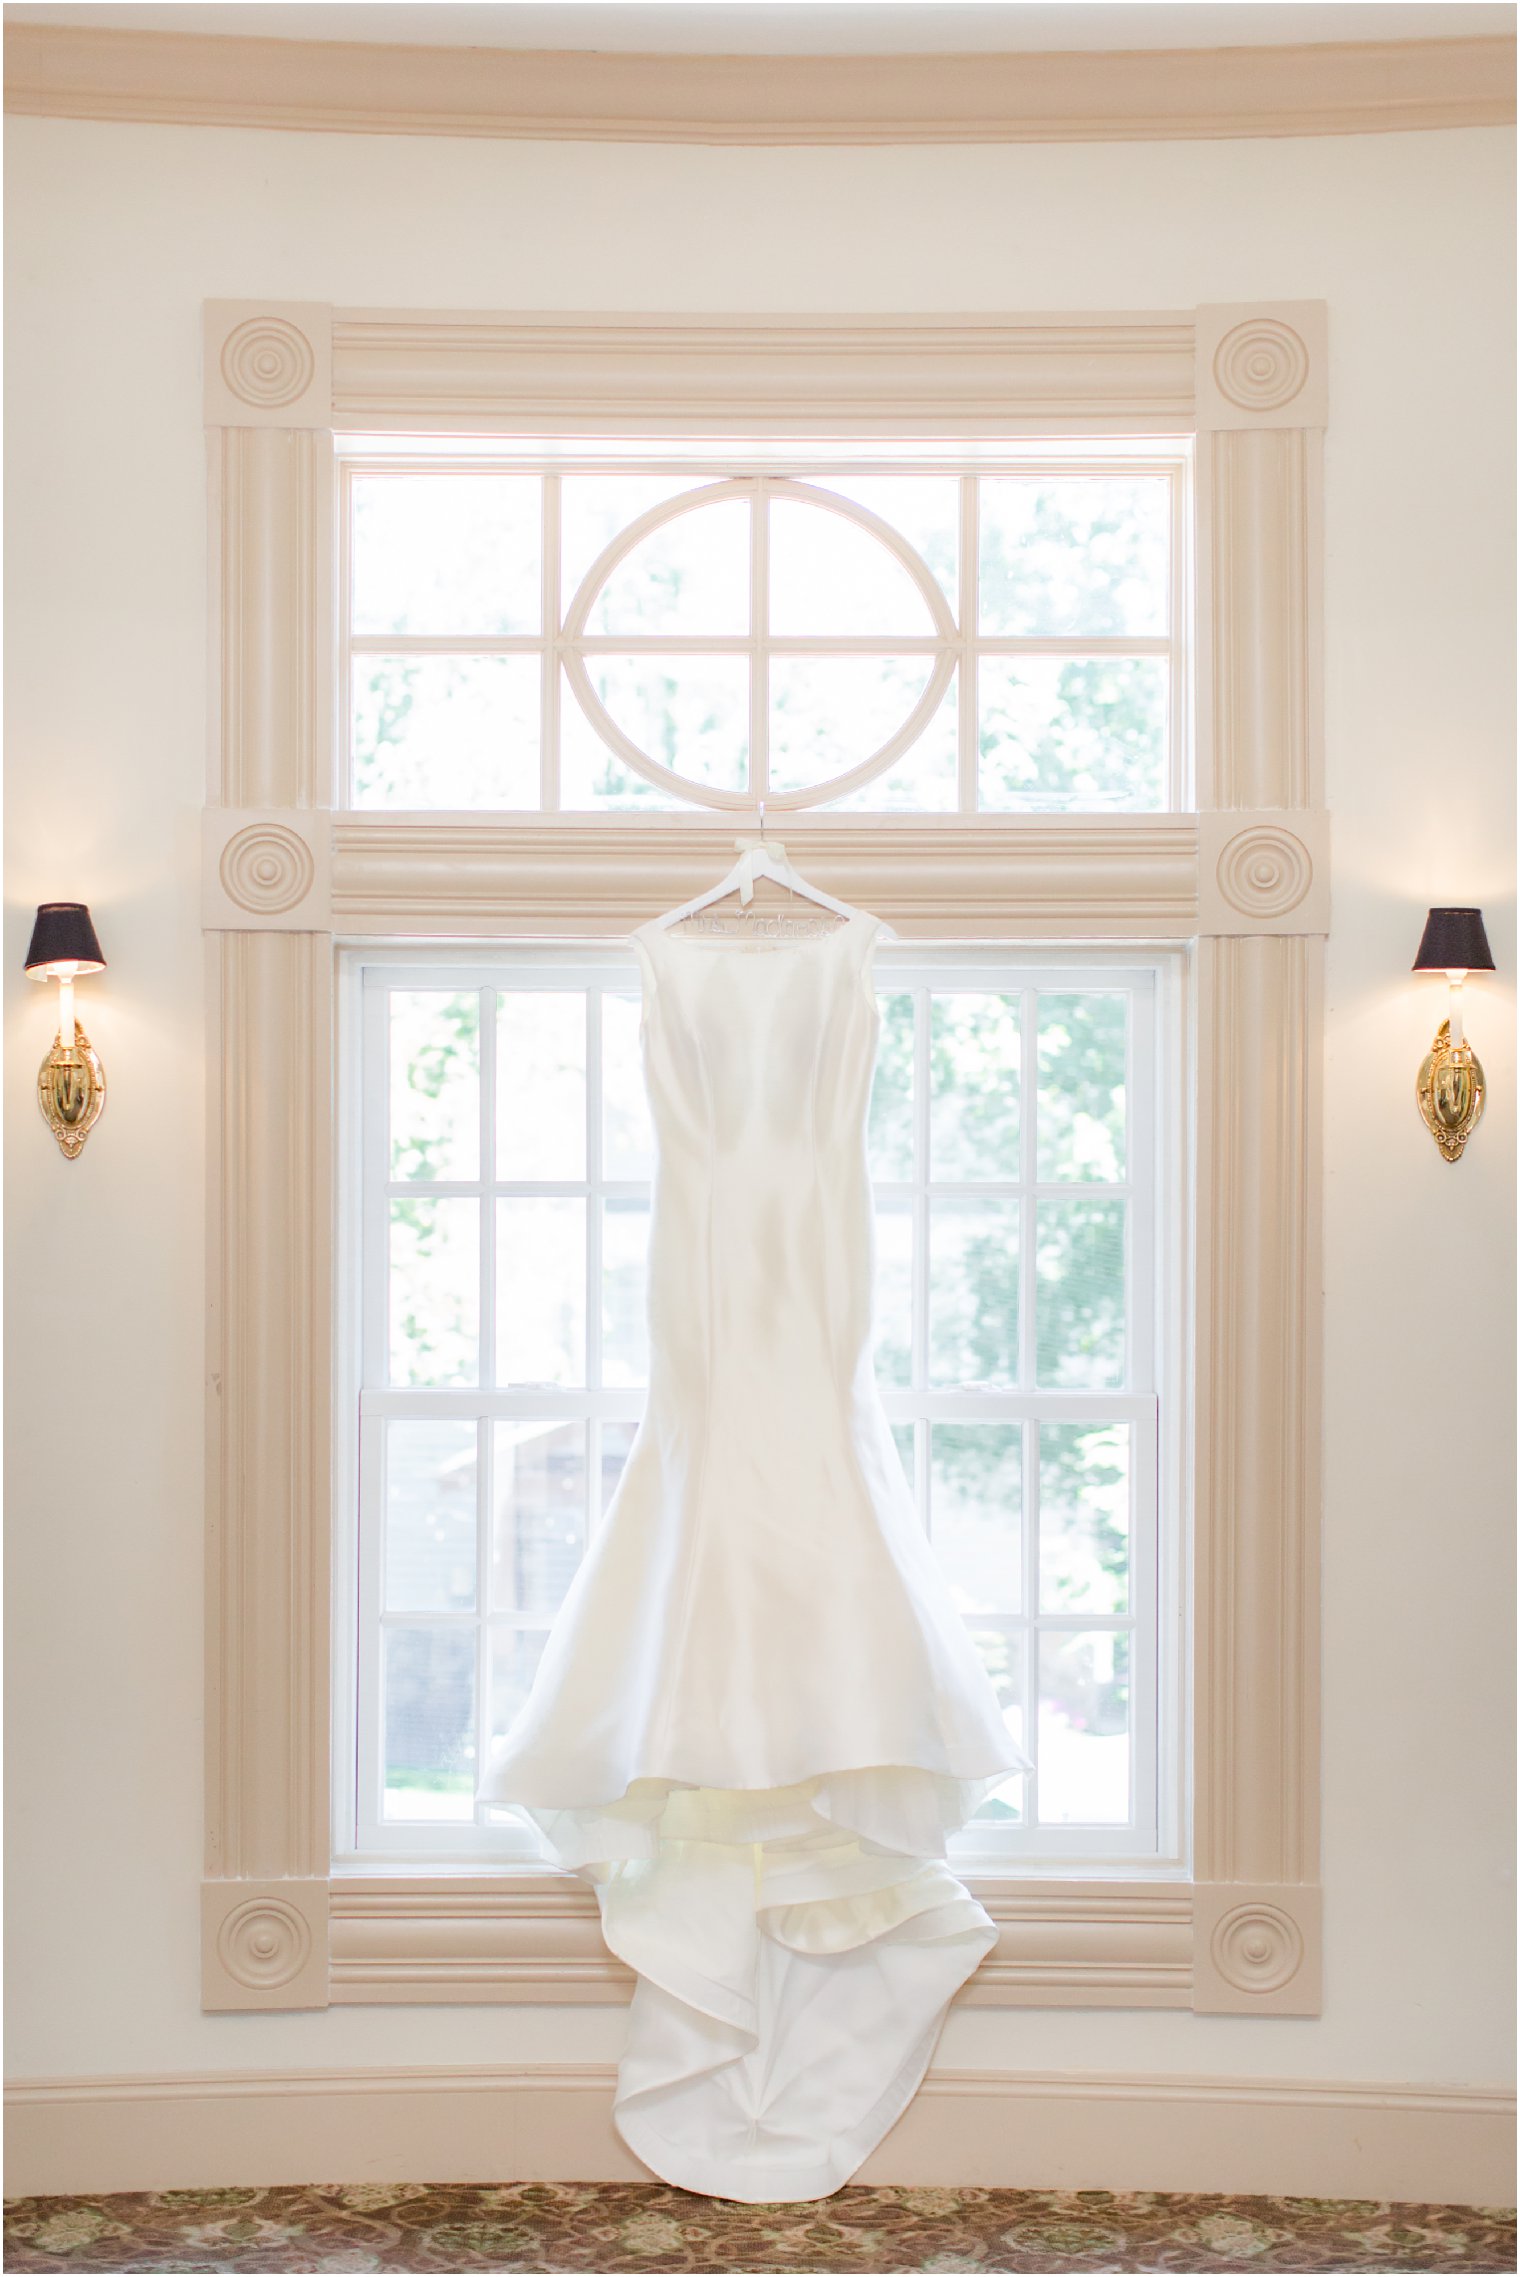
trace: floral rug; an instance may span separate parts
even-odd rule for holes
[[[749,2206],[695,2196],[663,2186],[531,2183],[497,2186],[372,2185],[250,2188],[14,2200],[5,2211],[9,2271],[570,2272],[875,2272],[1251,2271],[1513,2271],[1516,2266],[1515,2218],[1502,2210],[1360,2201],[932,2188],[849,2188],[823,2202],[799,2206]]]

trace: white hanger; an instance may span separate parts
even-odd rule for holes
[[[847,918],[855,916],[854,908],[807,881],[793,866],[782,843],[764,837],[764,802],[759,802],[760,838],[735,841],[741,849],[739,859],[716,885],[681,906],[653,920],[658,929],[667,929],[694,915],[737,890],[745,907],[752,901],[755,880],[764,875],[802,898]]]

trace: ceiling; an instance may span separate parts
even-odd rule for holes
[[[141,3],[55,4],[17,0],[4,8],[5,21],[70,27],[386,43],[694,54],[856,54],[1051,51],[1268,45],[1512,35],[1516,7],[1475,0],[1219,0],[552,0],[301,0]]]

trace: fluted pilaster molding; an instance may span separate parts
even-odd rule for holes
[[[330,806],[333,802],[327,706],[332,436],[286,425],[212,427],[208,432],[212,510],[211,686],[216,693],[211,724],[210,803],[252,809]]]
[[[211,1206],[210,1501],[207,1583],[209,1654],[206,1846],[207,1874],[231,1877],[326,1877],[330,1857],[328,1751],[330,1453],[332,1344],[330,1300],[331,947],[321,934],[225,933],[213,946],[221,1036],[216,1099],[217,1150]]]
[[[1323,438],[1311,429],[1266,428],[1221,431],[1199,437],[1200,685],[1198,756],[1201,807],[1270,809],[1316,807],[1323,799],[1319,717],[1321,678],[1317,525]]]
[[[1211,939],[1200,944],[1199,1230],[1194,1659],[1195,1794],[1198,2008],[1314,2013],[1318,2002],[1320,1284],[1319,1153],[1322,942],[1308,938],[1255,936]]]

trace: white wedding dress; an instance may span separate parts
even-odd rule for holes
[[[614,2113],[623,2139],[662,2179],[699,2192],[750,2201],[805,2200],[836,2190],[901,2114],[923,2076],[950,1999],[995,1941],[989,1917],[944,1864],[944,1841],[999,1779],[1024,1768],[917,1518],[875,1386],[869,1342],[874,1233],[864,1139],[878,1024],[869,960],[878,920],[858,911],[826,934],[759,941],[640,928],[645,1072],[659,1148],[648,1268],[651,1354],[648,1404],[617,1492],[551,1633],[531,1697],[484,1773],[481,1801],[526,1809],[550,1857],[596,1887],[607,1945],[638,1975]]]

